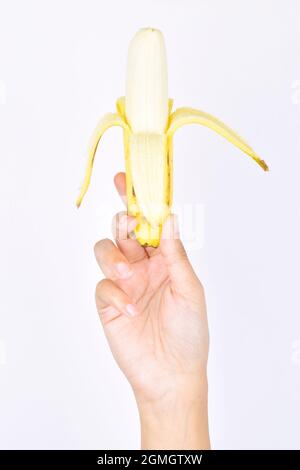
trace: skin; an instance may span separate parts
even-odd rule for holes
[[[114,217],[113,226],[115,242],[108,239],[101,240],[95,246],[95,255],[105,278],[98,283],[96,290],[96,303],[100,318],[112,353],[119,366],[131,384],[137,403],[141,424],[141,444],[143,449],[205,449],[210,448],[207,412],[207,383],[208,329],[204,290],[189,261],[178,233],[176,218],[171,215],[165,223],[161,242],[159,248],[143,248],[131,235],[136,223],[135,219],[124,212]],[[115,178],[115,185],[123,201],[125,202],[125,173],[118,173]]]

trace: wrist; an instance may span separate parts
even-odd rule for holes
[[[141,424],[142,444],[142,449],[202,449],[209,448],[207,396],[207,380],[206,374],[201,376],[177,377],[175,381],[171,381],[169,389],[161,396],[153,401],[140,396],[136,396],[140,417]]]

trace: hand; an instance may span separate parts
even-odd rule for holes
[[[142,427],[142,446],[149,448],[209,448],[207,417],[207,390],[206,371],[208,351],[208,331],[205,300],[203,288],[190,263],[179,237],[174,216],[169,217],[164,226],[162,238],[159,248],[142,248],[136,240],[129,238],[128,234],[135,228],[136,220],[123,213],[116,216],[114,220],[115,244],[109,239],[100,240],[95,246],[96,258],[106,278],[97,284],[96,299],[98,311],[113,355],[132,386],[140,412]],[[125,196],[125,175],[121,173],[115,176],[115,184],[123,200]]]

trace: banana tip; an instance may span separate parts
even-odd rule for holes
[[[261,160],[260,165],[263,170],[267,172],[269,171],[269,167],[268,166],[265,162],[266,161]]]

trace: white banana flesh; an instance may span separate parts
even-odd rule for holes
[[[142,245],[155,247],[159,245],[162,226],[171,209],[172,203],[172,176],[173,172],[172,161],[172,144],[173,136],[176,130],[186,124],[199,124],[212,129],[252,158],[263,170],[268,171],[267,165],[239,135],[215,117],[199,110],[191,108],[179,108],[172,113],[172,101],[168,97],[167,63],[165,45],[162,33],[158,30],[151,28],[145,28],[137,32],[130,44],[128,53],[126,87],[126,96],[117,100],[117,113],[104,116],[100,121],[93,134],[89,148],[86,174],[77,203],[79,207],[90,183],[93,164],[99,141],[104,133],[109,127],[118,126],[123,127],[126,174],[126,183],[128,214],[138,217],[138,224],[135,230],[136,238]]]

